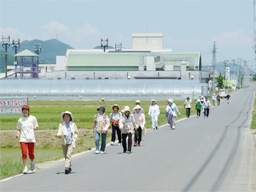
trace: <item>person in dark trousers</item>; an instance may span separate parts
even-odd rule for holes
[[[189,97],[187,97],[184,104],[184,108],[186,108],[186,117],[189,118],[190,116],[191,107],[191,103],[192,103]]]
[[[217,97],[218,105],[220,105],[221,97],[218,93]]]
[[[122,116],[121,112],[119,112],[119,106],[116,104],[114,104],[112,108],[113,109],[113,113],[110,114],[110,121],[112,125],[112,134],[111,145],[114,145],[116,137],[116,133],[117,131],[118,141],[118,145],[121,145],[121,132],[119,128],[119,123],[120,119]]]
[[[203,102],[204,110],[204,117],[207,117],[208,119],[209,114],[209,110],[211,106],[211,104],[207,97],[206,96],[204,103]]]
[[[131,153],[132,143],[132,135],[134,132],[134,130],[136,127],[134,116],[132,115],[130,111],[130,107],[126,105],[122,111],[124,113],[121,120],[119,122],[119,127],[122,133],[122,137],[123,151],[125,153],[127,152],[129,154]],[[128,152],[127,150],[127,146],[126,139],[128,136]]]
[[[142,132],[144,128],[145,130],[145,123],[146,123],[145,119],[145,115],[142,113],[141,112],[141,108],[138,104],[135,108],[136,113],[134,114],[133,114],[135,121],[136,126],[134,138],[135,141],[134,144],[135,147],[140,145],[142,138]]]
[[[201,113],[201,109],[202,107],[200,99],[198,99],[195,107],[197,111],[197,118],[199,118]]]
[[[227,103],[229,106],[229,100],[231,96],[230,97],[229,92],[225,98],[227,99]]]

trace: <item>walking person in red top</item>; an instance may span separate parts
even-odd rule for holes
[[[22,156],[24,167],[23,174],[27,174],[28,173],[27,160],[27,147],[28,149],[29,157],[31,161],[31,171],[33,171],[35,170],[34,155],[34,145],[36,141],[35,138],[34,130],[38,130],[38,123],[36,117],[33,116],[29,114],[30,110],[30,108],[28,105],[24,105],[22,108],[23,117],[21,117],[18,121],[17,127],[18,131],[16,138],[19,138],[22,152]]]

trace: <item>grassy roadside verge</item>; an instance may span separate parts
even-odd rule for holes
[[[126,105],[133,107],[134,105],[134,101],[121,101],[100,103],[98,102],[70,101],[66,102],[60,101],[30,101],[31,111],[31,115],[36,116],[38,121],[40,130],[45,130],[36,132],[35,159],[36,163],[40,163],[63,158],[62,150],[56,137],[58,124],[61,122],[60,116],[60,112],[68,110],[72,112],[74,116],[74,121],[77,125],[79,129],[79,137],[78,144],[74,152],[76,153],[88,150],[94,147],[94,136],[91,132],[91,129],[93,121],[93,116],[97,113],[96,108],[102,105],[106,107],[106,114],[109,115],[112,111],[111,107],[115,102],[119,105],[121,109]],[[0,179],[8,177],[22,172],[23,166],[21,159],[21,151],[18,140],[15,137],[17,131],[8,131],[11,130],[16,130],[17,120],[21,117],[16,115],[10,116],[0,116],[0,138],[1,136],[0,145]],[[159,119],[159,126],[166,124],[167,120],[165,116],[165,112],[166,100],[158,102],[161,112]],[[184,101],[179,101],[174,103],[176,103],[181,113],[178,119],[185,118],[185,110],[183,107]],[[150,102],[144,101],[141,105],[144,109],[147,115]],[[146,115],[146,122],[147,120],[146,128],[151,128],[151,119]],[[193,101],[193,105],[191,109],[191,116],[196,113],[194,106],[196,101]],[[110,135],[109,133],[107,142],[110,142]]]
[[[251,129],[252,129],[256,130],[256,98],[255,96],[254,107],[254,108],[252,116]],[[255,133],[256,135],[256,132],[254,132]],[[255,93],[256,95],[256,92]]]

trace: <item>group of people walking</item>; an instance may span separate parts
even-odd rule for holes
[[[96,146],[95,154],[105,154],[107,134],[110,126],[112,129],[111,145],[115,145],[116,137],[118,141],[117,145],[123,146],[123,153],[131,154],[132,148],[132,137],[134,134],[134,147],[138,147],[141,145],[142,137],[146,132],[145,126],[146,122],[145,111],[141,106],[139,100],[137,100],[133,109],[131,110],[129,106],[126,106],[120,111],[119,105],[115,104],[112,107],[113,112],[108,116],[106,113],[105,107],[102,106],[97,109],[97,113],[94,117],[93,126],[93,130],[95,137],[95,148]],[[36,117],[30,115],[30,107],[25,104],[22,108],[23,117],[18,120],[17,128],[18,130],[16,137],[20,139],[20,143],[22,152],[22,156],[24,167],[23,174],[29,173],[27,165],[27,147],[28,149],[29,157],[31,161],[31,171],[35,171],[34,154],[34,144],[36,141],[34,131],[38,129],[38,123]],[[57,136],[59,139],[65,159],[65,174],[68,174],[72,171],[71,164],[72,153],[76,146],[78,138],[78,130],[76,125],[73,121],[73,115],[69,110],[61,113],[60,117],[62,121],[59,125]],[[166,107],[166,115],[170,129],[175,130],[177,116],[180,112],[173,99],[168,99]],[[148,116],[151,117],[152,127],[154,130],[158,130],[158,121],[160,113],[160,110],[155,99],[152,99],[148,112]],[[202,96],[201,98],[197,100],[195,107],[197,111],[197,118],[200,116],[202,109],[204,113],[204,117],[208,117],[211,104],[207,97]],[[186,115],[189,119],[191,110],[192,103],[189,97],[184,101],[184,108],[186,108]]]

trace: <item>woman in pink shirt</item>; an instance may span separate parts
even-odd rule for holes
[[[140,146],[141,138],[142,140],[142,130],[146,129],[145,128],[145,116],[142,112],[141,114],[141,108],[138,104],[135,108],[136,113],[134,114],[132,115],[134,115],[136,127],[135,132],[135,139],[134,146]]]

